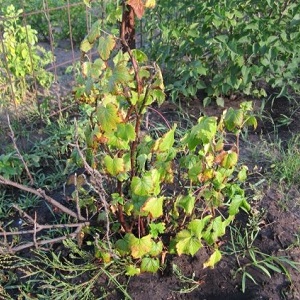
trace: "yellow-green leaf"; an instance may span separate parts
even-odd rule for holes
[[[108,155],[104,157],[104,164],[109,174],[110,174],[113,176],[115,176],[123,172],[124,172],[125,168],[124,162],[122,158],[120,158],[116,157],[112,158]]]
[[[214,268],[214,267],[216,264],[217,263],[221,260],[222,256],[221,252],[220,252],[217,248],[214,252],[209,258],[203,265],[203,268],[208,268],[206,267]]]
[[[139,239],[139,238],[134,237],[130,239],[130,244],[131,254],[133,258],[137,259],[142,257],[150,252],[152,248],[152,244],[153,242],[151,238],[151,235],[147,235]]]
[[[226,155],[224,157],[221,163],[222,167],[227,168],[225,169],[229,169],[236,165],[238,160],[238,154],[236,152],[232,151],[230,152]]]
[[[142,211],[147,212],[148,212],[151,218],[157,218],[163,215],[163,203],[164,197],[150,197],[145,203],[142,207]]]
[[[156,4],[156,0],[146,0],[145,3],[145,7],[148,8],[154,8]]]
[[[186,254],[195,255],[202,245],[200,241],[194,236],[192,235],[190,231],[186,230],[183,230],[179,232],[176,237],[176,248],[178,255]]]
[[[117,124],[121,122],[121,119],[118,114],[118,110],[117,106],[109,102],[106,106],[102,105],[99,106],[97,110],[97,119],[103,130],[108,132],[111,131],[115,130],[117,126]]]
[[[141,271],[144,272],[156,273],[158,271],[159,267],[159,259],[156,258],[146,257],[142,259],[141,266]]]
[[[112,35],[108,35],[106,36],[101,36],[99,39],[98,47],[97,49],[100,56],[105,61],[109,59],[111,52],[114,48],[116,44],[115,39]]]

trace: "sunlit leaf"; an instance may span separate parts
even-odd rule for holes
[[[238,154],[236,152],[232,151],[233,152],[230,152],[226,155],[224,157],[221,163],[222,167],[227,168],[225,169],[229,169],[236,165],[238,161]]]
[[[247,178],[247,175],[248,167],[244,165],[243,167],[242,165],[242,169],[239,171],[238,175],[238,179],[240,182],[244,182]]]
[[[165,229],[165,223],[159,222],[161,223],[151,223],[149,224],[150,230],[149,230],[151,235],[153,238],[157,238],[159,234],[160,234],[164,233]]]
[[[117,106],[109,102],[106,106],[102,105],[98,106],[97,111],[97,119],[103,130],[108,132],[113,130],[117,128],[117,124],[121,122],[121,119],[118,114],[118,110]]]
[[[81,43],[80,45],[80,49],[81,51],[86,53],[92,49],[93,48],[93,44],[90,43],[86,37]]]
[[[190,231],[186,230],[181,230],[176,236],[176,248],[178,255],[186,254],[195,255],[202,245],[200,241],[196,237],[192,235]]]
[[[93,45],[98,37],[100,36],[101,20],[97,20],[92,26],[90,31],[87,36],[87,39],[89,43]]]
[[[152,248],[149,254],[150,256],[154,257],[159,256],[162,252],[163,248],[163,244],[162,241],[157,241],[159,242],[153,242],[152,244]]]
[[[129,265],[126,267],[126,271],[125,275],[130,276],[132,276],[139,275],[141,271],[139,267],[138,269],[137,267],[133,265]]]
[[[207,215],[202,219],[195,219],[190,222],[188,226],[188,228],[193,234],[195,236],[200,240],[202,237],[202,233],[208,223],[211,218],[211,215]]]
[[[124,172],[125,168],[123,159],[121,158],[116,157],[112,158],[108,155],[107,154],[104,158],[104,164],[109,174],[110,174],[113,176],[115,176],[122,172]]]
[[[135,135],[135,130],[132,124],[130,123],[121,123],[117,125],[116,136],[124,140],[129,141],[134,141],[136,136]]]
[[[174,142],[174,136],[177,125],[175,124],[171,130],[169,131],[162,137],[157,140],[153,148],[154,152],[155,151],[163,152],[168,150],[173,146]]]
[[[208,268],[206,267],[214,268],[215,265],[221,260],[222,256],[221,252],[217,249],[215,249],[214,253],[210,256],[208,260],[203,264],[203,268]]]
[[[141,178],[134,176],[131,183],[131,189],[136,195],[141,196],[146,196],[151,194],[156,195],[158,194],[160,190],[159,181],[159,174],[157,170],[153,169],[153,170],[146,172],[145,173]]]
[[[109,59],[111,52],[114,48],[116,44],[115,39],[112,35],[105,35],[107,36],[102,36],[99,38],[99,42],[98,47],[97,49],[100,56],[105,61]]]
[[[129,82],[131,78],[127,67],[122,61],[121,63],[117,64],[113,70],[112,69],[112,74],[110,78],[109,79],[108,85],[109,89],[110,92],[114,90],[116,85],[116,84]]]
[[[142,211],[147,212],[148,212],[151,218],[157,218],[163,215],[163,203],[164,197],[150,197],[144,204],[142,207]]]
[[[234,110],[236,109],[230,108],[229,108],[226,113],[225,115],[224,122],[226,127],[229,131],[233,131],[234,129],[239,128],[243,125],[244,118],[244,114],[242,109]]]
[[[130,245],[131,253],[132,257],[136,259],[141,258],[146,254],[147,254],[151,251],[153,242],[151,238],[151,235],[148,235],[141,238],[140,239],[135,237],[130,240]]]
[[[146,0],[145,3],[145,7],[148,8],[154,8],[156,4],[156,0]]]
[[[155,273],[158,271],[159,267],[159,259],[156,258],[146,257],[142,259],[141,265],[140,267],[142,272],[146,272]]]

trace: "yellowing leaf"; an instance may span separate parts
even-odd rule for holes
[[[229,169],[236,165],[236,164],[238,160],[238,154],[236,152],[232,151],[233,152],[230,152],[226,155],[224,157],[221,164],[223,168]]]
[[[137,259],[142,257],[150,252],[152,248],[152,244],[153,242],[151,238],[151,235],[148,235],[141,238],[140,239],[135,237],[130,239],[130,245],[131,253],[132,257]]]
[[[108,155],[104,157],[104,163],[107,170],[110,175],[115,176],[122,172],[124,172],[125,168],[123,159],[121,158],[116,157],[112,158]]]
[[[156,0],[146,0],[145,3],[145,7],[148,8],[154,8],[156,4]]]
[[[117,106],[111,103],[110,103],[105,106],[104,105],[100,105],[97,109],[97,119],[103,130],[107,132],[115,130],[117,126],[117,124],[121,122],[121,119],[118,114],[118,110]]]
[[[203,265],[203,268],[208,268],[206,267],[214,268],[215,264],[219,262],[221,260],[222,256],[221,252],[217,249],[215,251]]]
[[[80,45],[80,49],[82,52],[86,53],[92,49],[93,46],[94,45],[90,43],[86,37],[81,43]]]
[[[98,49],[97,47],[97,49],[100,56],[105,61],[109,59],[111,51],[113,50],[116,44],[114,37],[112,35],[108,35],[104,37],[102,35],[99,39]]]
[[[126,271],[125,275],[130,276],[132,276],[139,275],[141,271],[140,268],[138,268],[133,265],[129,265],[126,267]]]
[[[152,219],[153,218],[157,218],[163,215],[163,203],[164,197],[160,197],[158,198],[154,197],[150,197],[145,203],[142,207],[142,211],[147,212],[148,212]]]

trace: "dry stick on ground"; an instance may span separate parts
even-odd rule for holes
[[[43,245],[48,244],[55,243],[69,238],[78,236],[80,233],[83,227],[91,225],[89,222],[78,223],[66,224],[42,225],[37,222],[36,219],[37,218],[36,213],[34,219],[25,212],[17,205],[13,204],[12,206],[19,211],[20,215],[25,218],[34,225],[34,229],[30,230],[16,231],[7,232],[2,228],[0,226],[0,236],[3,236],[5,240],[3,244],[6,247],[0,247],[0,254],[9,253],[14,253],[18,251],[33,247],[38,248],[39,245]],[[51,239],[47,239],[38,241],[36,236],[38,232],[42,230],[49,229],[56,229],[58,228],[77,228],[75,232],[61,237]],[[7,241],[7,236],[15,235],[23,235],[26,234],[33,234],[33,242],[29,242],[24,244],[13,247],[10,246]]]
[[[63,212],[81,221],[86,221],[86,219],[82,217],[78,218],[77,213],[74,212],[63,205],[51,197],[47,195],[46,195],[45,191],[41,189],[36,189],[38,190],[29,187],[4,178],[4,177],[0,175],[0,184],[12,186],[24,191],[37,195],[39,197],[43,198],[52,205],[54,206]]]
[[[29,242],[25,244],[20,245],[13,247],[4,247],[6,248],[0,246],[0,254],[5,254],[9,253],[12,254],[28,248],[41,246],[42,245],[52,244],[63,241],[64,240],[72,238],[76,238],[80,233],[85,225],[78,224],[76,231],[70,234],[63,236],[51,239],[49,239],[33,242]]]
[[[34,184],[34,180],[25,161],[18,148],[16,143],[16,139],[14,133],[14,132],[11,126],[9,115],[7,114],[8,125],[11,133],[10,136],[12,140],[14,147],[18,155],[23,164],[27,174],[30,180],[30,185],[32,185]]]

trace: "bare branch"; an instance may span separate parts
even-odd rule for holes
[[[47,195],[46,194],[44,190],[40,189],[37,190],[29,187],[4,178],[4,177],[0,175],[0,184],[2,184],[12,186],[24,191],[37,195],[39,197],[44,198],[47,202],[56,207],[63,212],[81,221],[85,221],[86,219],[82,217],[79,219],[76,213],[66,207],[51,197]]]

